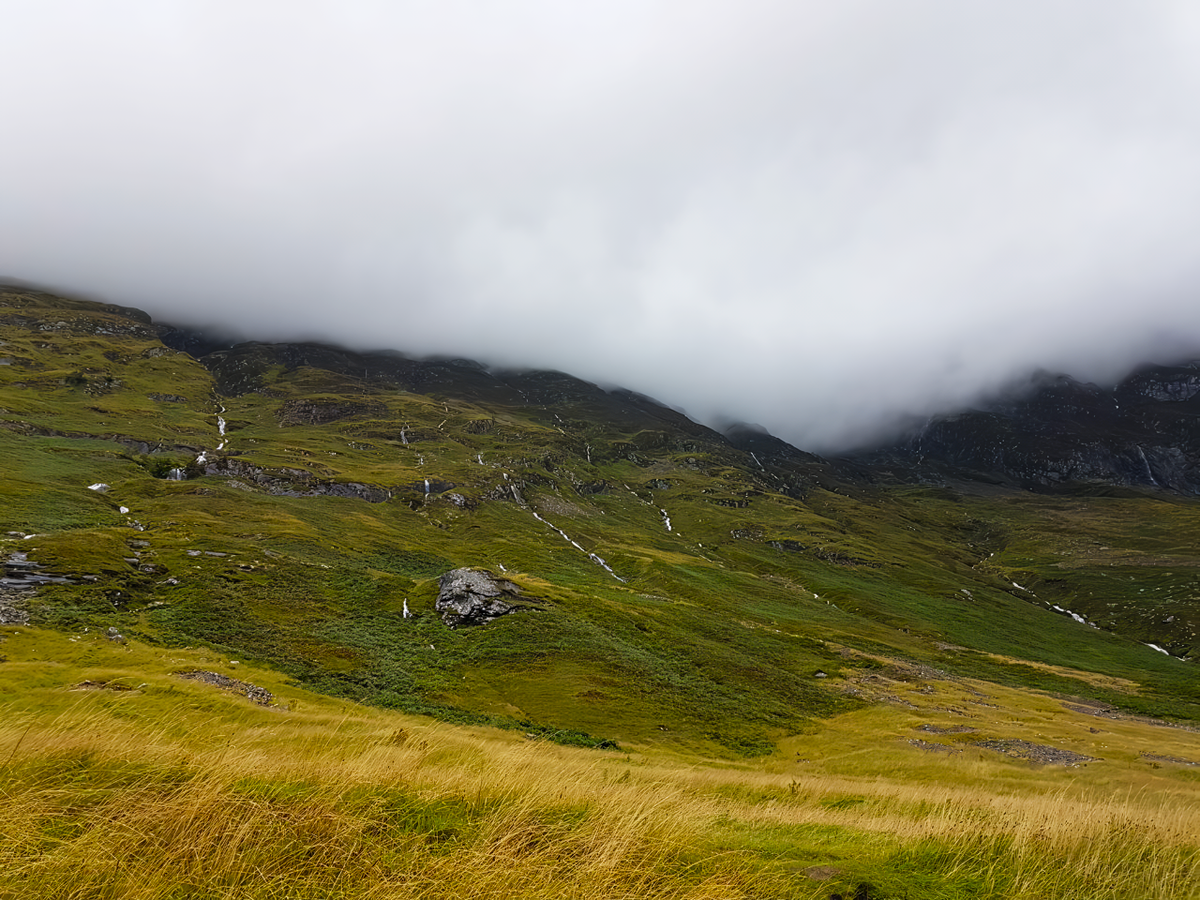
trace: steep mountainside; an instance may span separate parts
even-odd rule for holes
[[[1200,509],[1189,496],[1194,474],[1186,371],[1137,375],[1096,433],[1109,444],[1071,443],[1106,407],[1092,388],[1052,384],[1043,403],[939,423],[910,444],[869,460],[825,461],[748,427],[720,435],[651,400],[550,372],[490,372],[471,362],[356,353],[314,344],[245,344],[215,350],[134,310],[11,288],[0,293],[0,554],[7,559],[0,616],[76,631],[99,629],[170,645],[202,644],[271,666],[316,690],[457,721],[487,722],[585,745],[624,740],[756,755],[827,716],[892,697],[888,687],[931,671],[1041,689],[1146,715],[1200,721],[1200,692],[1191,658],[1200,648]],[[1072,491],[1031,494],[1020,466]],[[478,606],[464,607],[464,585],[484,585]],[[1147,481],[1139,481],[1130,446],[1142,451]]]
[[[1061,376],[1044,376],[1014,398],[999,402],[985,410],[938,418],[903,443],[866,456],[868,461],[926,468],[939,464],[954,469],[969,469],[1037,489],[1076,484],[1156,487],[1191,496],[1200,492],[1200,364],[1192,363],[1184,366],[1144,368],[1109,390]]]

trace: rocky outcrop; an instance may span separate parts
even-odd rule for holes
[[[68,577],[38,570],[42,568],[38,563],[29,560],[26,553],[15,552],[3,561],[0,577],[0,588],[9,589],[29,589],[48,584],[69,584],[74,582]]]
[[[170,444],[163,442],[151,442],[126,435],[110,432],[98,432],[64,431],[21,421],[2,421],[0,427],[18,434],[41,437],[55,437],[76,440],[95,440],[106,441],[118,444],[136,454],[147,455],[165,452],[173,452],[194,455],[200,448],[189,444]]]
[[[148,314],[135,308],[58,296],[30,286],[17,283],[0,284],[0,323],[44,332],[60,332],[74,335],[129,336],[145,339],[156,339],[158,332]]]
[[[494,574],[483,569],[464,567],[445,573],[439,579],[439,594],[434,607],[448,627],[480,625],[517,610],[525,603],[536,602],[535,598],[522,596],[518,587],[510,581],[497,578]]]
[[[1020,739],[986,739],[973,742],[975,746],[1001,753],[1015,759],[1025,760],[1042,765],[1059,765],[1073,767],[1098,759],[1068,750],[1047,745],[1039,744]]]
[[[269,469],[251,464],[235,458],[215,457],[199,467],[200,474],[230,478],[254,485],[276,496],[299,497],[330,496],[359,499],[372,503],[387,502],[392,496],[392,492],[384,487],[356,482],[343,482],[321,479],[306,470],[286,467]]]

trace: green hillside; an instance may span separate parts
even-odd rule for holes
[[[0,293],[0,746],[0,896],[151,898],[602,897],[776,898],[1197,898],[1200,685],[1194,660],[1200,575],[1200,506],[1176,493],[1078,486],[1041,494],[965,472],[926,473],[815,457],[747,428],[722,436],[648,399],[548,372],[494,373],[466,361],[418,360],[311,345],[246,344],[197,356],[173,349],[189,338],[131,310],[10,288]],[[511,610],[482,624],[450,626],[437,607],[443,575],[464,567],[491,573]]]
[[[270,665],[317,691],[453,721],[484,722],[555,734],[564,741],[662,743],[732,754],[761,754],[820,719],[864,704],[848,682],[893,661],[1011,685],[1024,685],[1107,703],[1136,714],[1200,720],[1200,686],[1193,665],[1143,646],[1156,640],[1189,657],[1196,623],[1200,521],[1195,504],[1165,495],[1047,497],[996,489],[926,487],[861,477],[799,452],[760,457],[650,401],[550,373],[490,374],[465,361],[417,362],[386,354],[362,357],[318,346],[249,344],[198,359],[162,345],[159,330],[139,313],[10,289],[2,298],[0,390],[4,552],[18,552],[73,583],[46,585],[24,604],[32,622],[72,631],[114,627],[128,637],[175,646],[203,645]],[[440,574],[475,566],[506,577],[535,601],[482,627],[448,628],[434,610]],[[1131,692],[1102,687],[1114,678],[1138,684]],[[1052,605],[1088,618],[1104,630],[1081,624]]]

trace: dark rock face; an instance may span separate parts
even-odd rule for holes
[[[512,601],[532,598],[522,598],[518,587],[511,582],[498,578],[486,570],[471,568],[460,568],[441,575],[439,582],[440,591],[434,607],[448,627],[480,625],[518,609]]]
[[[798,449],[785,441],[772,435],[760,426],[744,423],[734,423],[725,428],[724,435],[731,445],[740,450],[754,455],[760,466],[762,460],[777,460],[781,459],[802,460],[813,463],[818,463],[822,461],[819,457]]]
[[[1042,379],[1024,396],[1000,402],[990,408],[935,419],[906,441],[865,456],[865,461],[914,467],[930,463],[994,474],[1039,489],[1078,483],[1155,487],[1186,494],[1200,494],[1200,362],[1176,367],[1152,367],[1141,370],[1109,390],[1062,376]]]

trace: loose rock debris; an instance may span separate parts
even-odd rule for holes
[[[1194,767],[1200,767],[1200,762],[1177,757],[1143,752],[1139,754],[1140,758],[1153,762],[1162,763],[1169,763]]]
[[[915,730],[935,734],[958,734],[976,732],[975,728],[963,725],[947,726],[940,726],[932,724],[923,724],[915,726]]]
[[[138,689],[128,684],[113,680],[92,680],[88,679],[80,682],[72,687],[72,690],[104,690],[118,692],[131,692]]]
[[[952,747],[944,744],[929,742],[919,739],[908,739],[909,744],[927,752],[932,752],[953,754],[962,753],[961,748]]]
[[[1063,702],[1063,707],[1071,711],[1091,716],[1122,721],[1127,721],[1194,732],[1200,732],[1199,727],[1170,722],[1165,720],[1125,713],[1111,705],[1097,702],[1081,703],[1071,703]]]
[[[974,746],[1002,753],[1012,758],[1021,759],[1040,764],[1074,766],[1098,759],[1071,751],[1018,739],[987,739],[974,742]]]
[[[177,677],[185,679],[198,681],[243,695],[255,703],[265,706],[270,705],[274,699],[273,695],[265,689],[230,677],[219,673],[206,671],[189,671],[176,673]]]
[[[1011,758],[1024,760],[1041,765],[1060,765],[1072,767],[1098,759],[1068,750],[1018,739],[976,739],[965,745],[999,752]],[[962,747],[911,738],[906,743],[926,752],[953,754],[962,753]],[[931,725],[920,725],[915,729],[936,734],[956,734],[974,732],[972,728],[961,726],[942,728]]]

